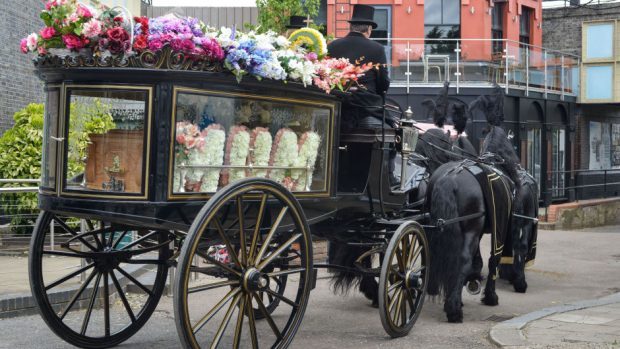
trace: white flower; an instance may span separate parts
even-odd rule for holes
[[[248,165],[257,166],[268,166],[273,142],[272,137],[267,128],[257,127],[252,132],[252,137],[250,142],[250,146],[252,149],[251,155],[249,158]],[[246,175],[253,177],[266,177],[268,170],[248,170]]]
[[[235,135],[233,139],[229,157],[230,165],[245,165],[246,163],[249,150],[250,135],[248,131],[242,130],[238,130]],[[239,179],[245,178],[245,169],[231,169],[229,172],[229,183]]]
[[[297,160],[298,152],[297,136],[291,129],[281,129],[276,136],[276,141],[273,145],[272,156],[270,162],[270,166],[290,167],[294,165]],[[270,170],[269,177],[281,183],[284,183],[287,170],[281,169]]]
[[[30,51],[32,51],[36,50],[37,46],[38,36],[36,33],[31,33],[27,38],[27,46]]]
[[[291,45],[290,44],[289,40],[285,37],[280,35],[280,36],[277,37],[275,42],[277,47],[281,49],[287,48]]]
[[[233,40],[232,38],[232,34],[233,32],[231,28],[223,27],[220,28],[220,32],[217,36],[216,39],[222,48],[225,48],[234,47],[238,46],[238,40]]]
[[[320,137],[316,132],[308,131],[301,136],[299,147],[299,153],[294,165],[296,167],[306,167],[308,170],[291,170],[291,176],[294,181],[295,179],[295,189],[299,191],[305,191],[312,185],[312,174],[318,154],[319,147],[321,141]]]

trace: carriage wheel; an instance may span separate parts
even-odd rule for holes
[[[154,311],[165,287],[167,271],[166,259],[170,256],[168,232],[147,230],[134,227],[120,226],[93,220],[60,216],[50,212],[41,212],[37,220],[30,247],[29,267],[31,290],[43,318],[53,332],[66,341],[76,346],[88,348],[104,348],[116,345],[128,339],[142,327]],[[51,241],[55,242],[52,249]]]
[[[175,283],[174,307],[177,330],[184,346],[189,348],[238,346],[243,343],[254,348],[263,347],[284,348],[290,344],[302,320],[307,304],[311,287],[312,269],[312,245],[310,233],[304,214],[298,202],[288,190],[271,180],[254,178],[237,181],[218,191],[201,210],[190,229],[181,251]],[[226,246],[226,254],[218,256],[210,252],[213,246]]]
[[[405,222],[396,231],[389,242],[381,268],[379,291],[379,308],[381,320],[385,331],[393,338],[407,335],[415,323],[421,311],[426,293],[426,288],[428,280],[428,268],[430,264],[427,238],[422,227],[417,222]]]

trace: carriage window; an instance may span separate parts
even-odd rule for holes
[[[328,106],[314,105],[246,97],[198,94],[198,92],[179,90],[176,96],[174,151],[174,172],[172,178],[172,189],[173,193],[212,192],[234,181],[248,177],[264,177],[273,179],[294,192],[327,191],[329,126],[331,122],[331,110]]]
[[[65,176],[66,190],[82,190],[102,192],[113,194],[139,194],[143,192],[145,167],[144,165],[147,122],[147,104],[148,92],[144,90],[108,90],[94,89],[77,89],[69,91],[69,112]]]
[[[58,121],[60,90],[57,88],[48,88],[47,97],[45,104],[45,111],[43,139],[42,170],[41,187],[54,189],[56,181],[57,139],[58,141]]]

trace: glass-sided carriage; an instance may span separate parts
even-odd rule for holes
[[[404,119],[401,128],[339,131],[340,102],[335,96],[298,84],[245,79],[240,85],[229,73],[122,67],[72,67],[52,61],[37,66],[47,92],[45,119],[43,173],[39,197],[41,210],[31,245],[30,275],[32,291],[45,321],[56,334],[76,346],[98,348],[116,345],[133,335],[150,318],[165,288],[169,267],[177,268],[173,283],[175,320],[183,346],[285,347],[290,344],[301,322],[311,290],[316,284],[316,267],[328,267],[379,278],[379,308],[383,326],[392,337],[408,334],[421,310],[426,288],[428,257],[425,231],[414,221],[423,216],[415,207],[416,175],[403,170],[400,185],[389,180],[394,164],[407,168],[394,154],[408,158],[417,136]],[[342,266],[313,264],[311,233],[342,245],[364,247],[353,269]]]

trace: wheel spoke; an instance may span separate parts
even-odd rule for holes
[[[398,297],[402,292],[402,288],[399,288],[394,295],[391,300],[389,300],[388,308],[388,312],[391,313],[392,313],[393,310],[395,305],[396,305],[396,301]]]
[[[239,294],[241,290],[240,288],[234,288],[229,291],[212,309],[195,324],[192,328],[193,333],[196,334],[222,307],[228,303],[228,301]]]
[[[83,254],[72,252],[56,251],[46,250],[45,250],[41,253],[45,254],[61,256],[67,257],[78,258],[90,258],[90,256]]]
[[[235,251],[226,235],[226,234],[218,219],[214,217],[213,222],[216,227],[216,229],[218,233],[223,241],[227,249],[228,254],[230,255],[234,262],[236,264],[239,266],[243,266],[240,261]]]
[[[393,321],[396,326],[398,326],[398,323],[402,309],[401,304],[402,304],[402,300],[403,292],[400,292],[397,299],[396,309]]]
[[[99,282],[100,284],[102,274],[98,272],[97,276],[93,289],[89,304],[82,325],[80,333],[81,335],[85,335],[90,319],[96,298],[97,292],[98,294]]]
[[[411,257],[410,255],[410,261],[409,259],[407,266],[411,265],[416,261],[418,257],[421,253],[423,249],[422,245],[419,245],[417,249],[415,251]]]
[[[265,291],[266,292],[286,303],[296,308],[300,305],[282,295],[279,294],[267,288]]]
[[[55,281],[49,285],[45,287],[45,291],[49,291],[48,290],[57,286],[74,277],[81,273],[82,273],[91,268],[94,266],[94,263],[91,263],[81,268]]]
[[[260,271],[269,264],[284,251],[288,249],[295,241],[299,239],[302,235],[303,234],[299,233],[293,236],[289,239],[277,249],[266,258],[259,263],[256,268],[256,269]]]
[[[415,248],[416,246],[421,247],[418,242],[417,235],[412,235],[411,238],[412,239],[407,256],[406,263],[407,266],[411,265],[411,263],[415,260],[415,256],[414,249],[417,253],[417,250],[419,250],[419,248]]]
[[[128,273],[119,266],[115,268],[117,270],[126,277],[137,286],[150,296],[153,296],[153,292]]]
[[[252,264],[256,264],[255,262],[261,260],[269,245],[284,216],[288,209],[287,205],[280,210],[280,211],[274,223],[264,241],[258,254]]]
[[[131,264],[160,265],[166,265],[167,261],[166,260],[146,259],[129,259],[131,260],[123,261],[123,263]]]
[[[154,235],[159,233],[158,231],[154,231],[150,233],[149,233],[134,241],[120,249],[121,250],[127,250],[136,245],[149,238]]]
[[[407,302],[402,300],[406,297],[406,290],[402,293],[401,300],[401,326],[402,326],[406,325],[407,321]]]
[[[93,269],[91,273],[78,290],[74,295],[69,302],[69,303],[63,312],[60,317],[60,320],[64,319],[64,318],[79,298],[90,283],[97,273],[96,269]]]
[[[198,286],[191,288],[188,289],[188,293],[194,293],[213,289],[228,286],[239,286],[239,282],[240,281],[237,280],[233,281],[223,281],[206,285]]]
[[[221,323],[215,336],[214,341],[211,346],[212,349],[217,348],[218,345],[229,323],[233,313],[233,311],[243,295],[244,294],[237,294],[234,298],[229,307]]]
[[[246,295],[247,299],[248,305],[246,308],[248,319],[250,331],[252,347],[252,349],[258,349],[258,342],[256,329],[256,325],[253,307],[252,304],[252,296],[250,295]]]
[[[268,323],[274,333],[279,340],[282,339],[282,335],[280,331],[275,323],[273,319],[267,310],[261,299],[255,294],[253,292],[252,296],[256,299],[259,309]]]
[[[240,194],[236,199],[237,205],[237,209],[239,229],[240,239],[241,257],[241,261],[244,266],[248,264],[248,260],[246,240],[244,228],[244,221],[243,202],[242,197]]]
[[[120,297],[124,307],[128,314],[132,322],[135,322],[136,320],[135,316],[123,291],[113,271],[110,274],[111,277],[115,287]]]
[[[75,237],[79,236],[81,234],[79,234],[68,226],[66,223],[54,216],[53,219],[60,227],[68,233]],[[92,251],[97,251],[97,249],[81,237],[78,237],[78,241],[79,240]]]
[[[263,194],[261,198],[261,202],[259,208],[255,225],[254,233],[249,253],[249,260],[252,264],[254,260],[254,255],[256,251],[257,247],[258,239],[260,235],[260,230],[261,226],[267,199],[267,194]]]
[[[388,294],[394,290],[395,289],[399,287],[403,284],[403,280],[401,280],[389,286],[387,292]]]
[[[119,244],[129,231],[128,230],[124,230],[118,238],[116,238],[116,239],[112,245],[112,249],[116,249]]]
[[[110,317],[109,300],[109,296],[108,273],[104,271],[103,275],[104,289],[103,288],[104,294],[103,298],[104,306],[104,318],[105,336],[108,337],[110,336]]]
[[[245,311],[247,297],[245,295],[241,295],[240,303],[239,307],[237,320],[235,328],[234,336],[233,349],[238,349],[240,343],[242,332],[244,315]]]
[[[293,269],[289,269],[281,270],[276,272],[266,273],[268,276],[274,278],[274,280],[278,280],[274,277],[285,275],[304,272],[307,269],[303,268],[297,268]]]

